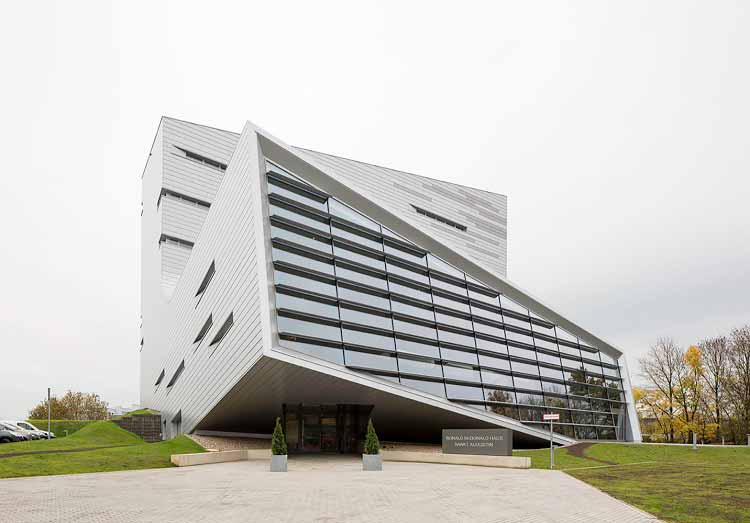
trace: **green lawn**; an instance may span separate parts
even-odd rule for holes
[[[695,523],[732,523],[750,521],[750,447],[727,447],[723,448],[703,447],[696,451],[689,447],[656,445],[596,444],[584,450],[584,457],[571,456],[567,449],[558,449],[555,453],[556,468],[590,484],[609,494],[655,515],[666,522]],[[518,451],[514,455],[531,456],[533,468],[549,468],[549,450]]]
[[[48,441],[44,440],[4,444],[0,446],[0,454],[14,454],[39,451],[61,451],[51,453],[13,456],[0,459],[0,478],[80,473],[167,467],[172,466],[169,457],[173,454],[203,452],[203,448],[185,436],[157,443],[146,443],[139,437],[120,428],[110,421],[98,421],[85,427],[67,438]],[[94,447],[102,447],[95,450],[72,452],[65,451]]]
[[[89,424],[94,423],[92,420],[79,421],[73,420],[51,420],[51,430],[57,438],[66,437],[66,429],[67,431],[67,436],[69,436],[80,429]],[[31,423],[39,429],[45,431],[47,430],[48,424],[47,420],[34,419],[26,420]]]

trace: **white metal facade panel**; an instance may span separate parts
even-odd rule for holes
[[[175,288],[191,253],[191,248],[171,241],[164,241],[160,243],[161,263],[161,279],[164,298],[170,299]]]
[[[304,149],[291,147],[297,154],[329,175],[350,186],[399,217],[426,229],[432,236],[503,277],[507,274],[507,196],[449,183],[395,170]],[[417,213],[412,205],[434,213],[466,226],[466,232]]]
[[[166,436],[173,429],[169,422],[178,412],[182,413],[181,431],[189,431],[251,366],[260,353],[262,341],[258,303],[258,280],[255,241],[255,210],[259,208],[258,194],[250,189],[251,172],[258,170],[257,143],[254,132],[249,131],[239,142],[211,208],[208,213],[170,301],[163,300],[151,307],[144,295],[144,345],[142,356],[141,403],[162,412],[167,421]],[[233,314],[234,324],[222,341],[213,347],[209,344],[229,313]],[[200,300],[194,295],[212,261],[215,261],[216,273]],[[199,345],[192,342],[210,314],[213,318],[213,326]],[[165,386],[183,360],[186,367],[175,384],[169,389]],[[158,387],[153,385],[163,368],[166,377]],[[157,218],[155,214],[148,216],[144,212],[144,230],[152,228],[145,220]],[[156,186],[147,182],[144,176],[144,190],[157,190]],[[145,274],[152,272],[154,267],[144,266],[144,279],[153,279]],[[156,299],[152,294],[147,299]]]
[[[160,208],[162,220],[162,233],[172,237],[179,238],[190,242],[195,243],[209,209],[208,207],[166,194],[161,197],[160,204]]]

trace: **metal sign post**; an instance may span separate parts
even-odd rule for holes
[[[50,400],[51,394],[51,390],[48,386],[48,423],[47,440],[51,439],[51,398]]]
[[[553,431],[553,421],[559,421],[559,414],[543,414],[543,421],[549,421],[550,425],[550,469],[554,469],[554,454]]]

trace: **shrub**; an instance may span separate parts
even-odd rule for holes
[[[365,454],[372,455],[379,454],[380,446],[379,440],[374,428],[373,423],[371,418],[368,423],[364,452]]]
[[[272,455],[287,455],[287,446],[281,424],[280,418],[276,417],[276,423],[272,438]]]

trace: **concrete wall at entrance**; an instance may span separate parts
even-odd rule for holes
[[[503,468],[526,469],[530,468],[532,460],[528,457],[462,455],[422,452],[394,451],[381,450],[381,454],[384,461],[414,462],[478,466]],[[171,462],[176,466],[181,467],[225,462],[255,460],[269,460],[271,456],[271,449],[253,449],[249,450],[235,450],[171,455]]]
[[[504,456],[490,456],[468,455],[448,454],[424,452],[392,451],[387,451],[383,450],[381,453],[384,461],[416,462],[445,464],[466,465],[504,468],[527,469],[531,467],[531,459],[528,457]]]
[[[171,455],[171,463],[179,467],[228,462],[238,461],[270,459],[271,455],[270,449],[253,449],[249,450],[237,450]]]

